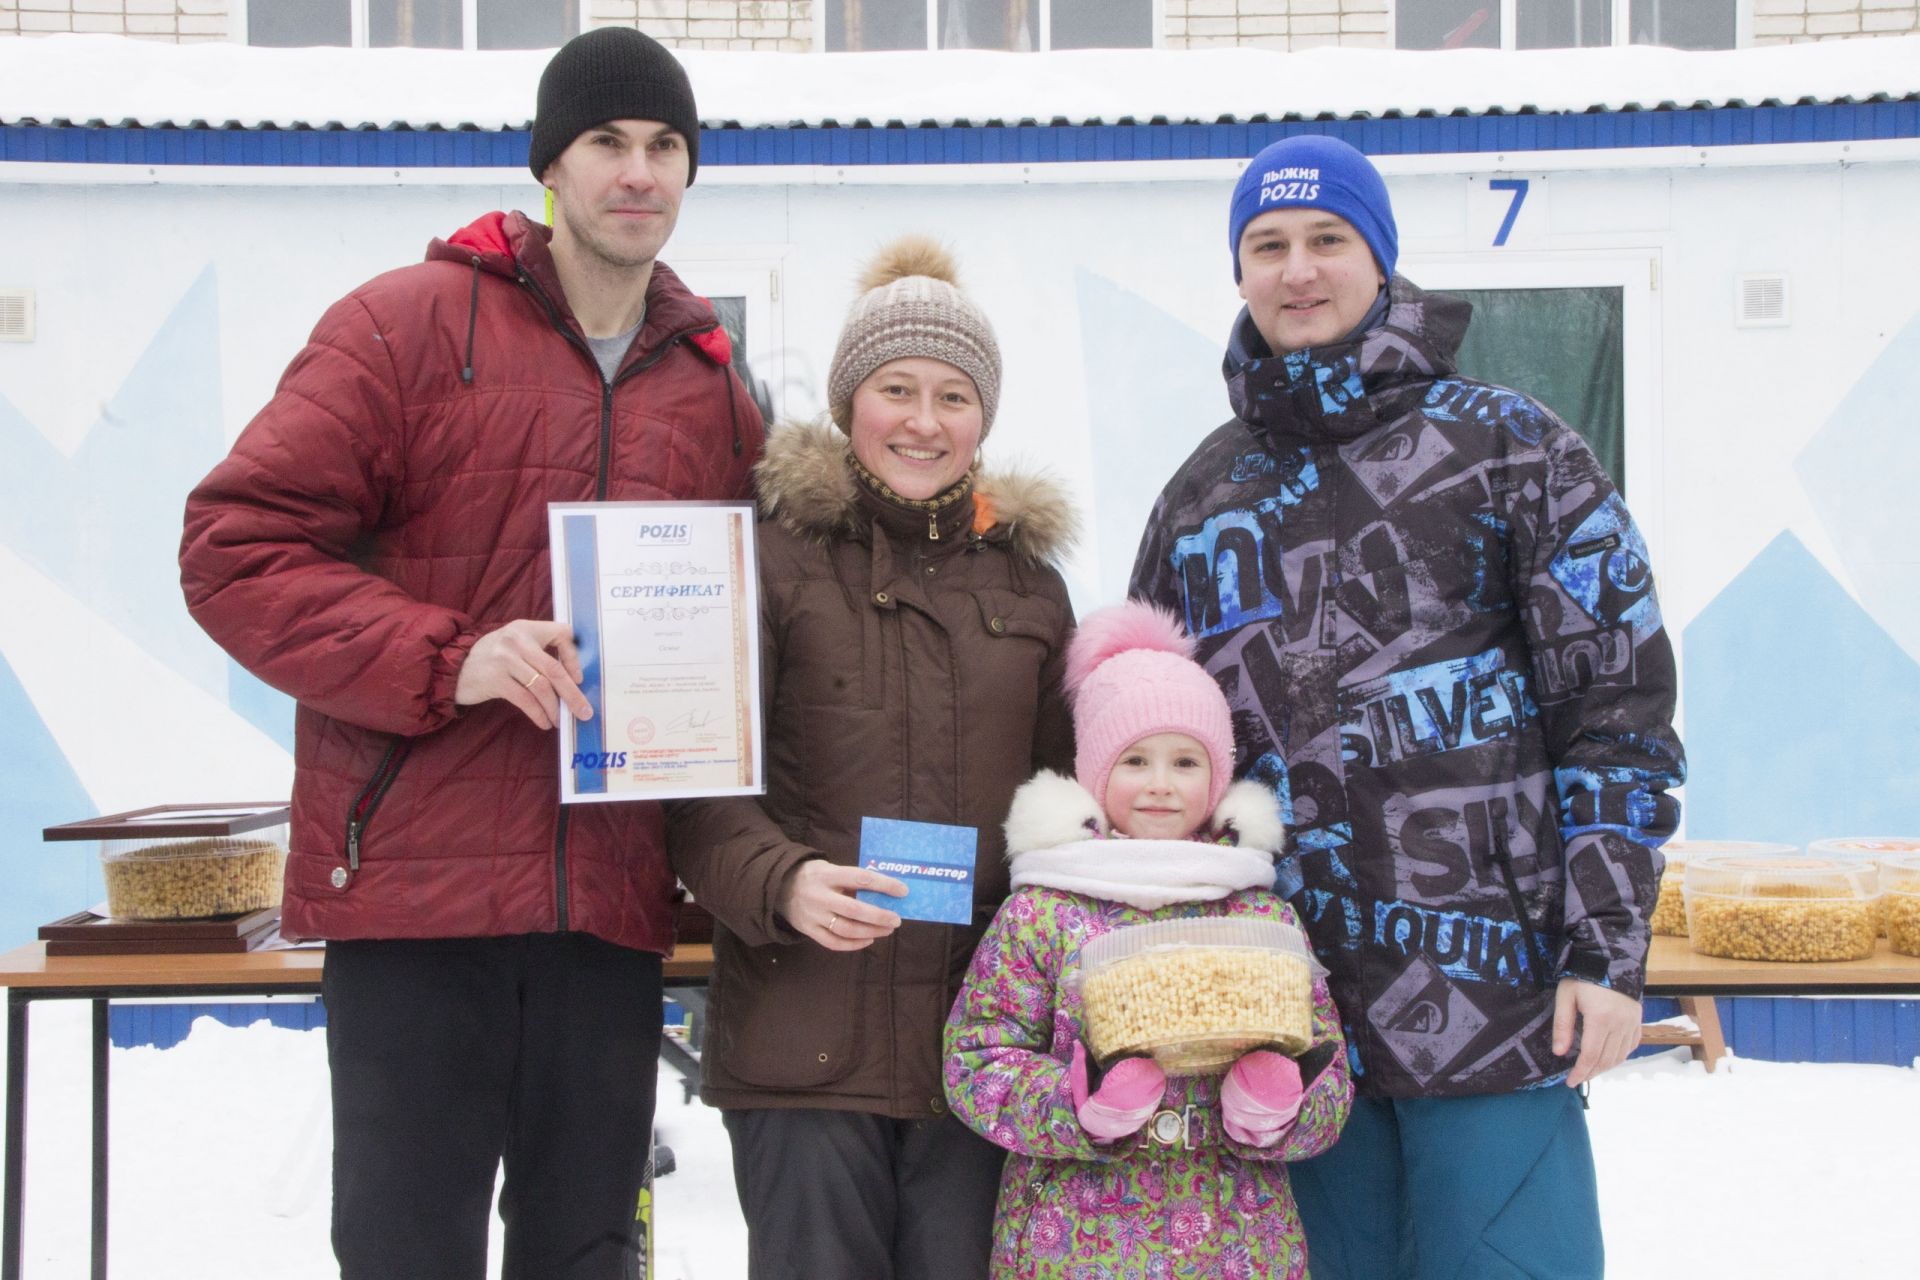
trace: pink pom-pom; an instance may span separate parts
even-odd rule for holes
[[[1131,601],[1094,612],[1080,623],[1067,649],[1064,686],[1069,695],[1077,692],[1098,666],[1120,653],[1138,649],[1162,651],[1192,659],[1196,646],[1173,613],[1146,603]]]

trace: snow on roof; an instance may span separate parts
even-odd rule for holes
[[[1438,53],[1328,47],[1291,53],[1251,48],[1034,53],[956,52],[800,54],[681,51],[708,125],[773,126],[873,123],[1197,121],[1641,108],[1859,101],[1920,95],[1920,35],[1695,52],[1646,47],[1509,52],[1466,50]],[[0,122],[346,127],[526,128],[532,113],[535,85],[551,51],[468,52],[406,49],[256,48],[230,43],[167,44],[101,34],[0,39]]]

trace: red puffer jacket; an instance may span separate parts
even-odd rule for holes
[[[543,229],[520,214],[491,214],[429,249],[426,263],[383,274],[331,307],[233,450],[188,497],[181,575],[190,613],[243,666],[298,700],[293,823],[282,931],[292,938],[424,938],[575,930],[657,953],[672,945],[672,884],[658,805],[638,802],[559,806],[555,739],[502,700],[456,710],[453,693],[462,661],[478,637],[514,619],[552,617],[546,505],[554,501],[746,498],[764,436],[757,409],[728,367],[729,344],[709,305],[656,263],[643,328],[608,390],[564,298]]]

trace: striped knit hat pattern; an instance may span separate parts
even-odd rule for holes
[[[936,241],[909,235],[883,248],[859,279],[860,292],[850,310],[833,357],[828,378],[829,412],[837,427],[850,432],[853,394],[863,381],[888,361],[910,357],[934,358],[958,368],[972,380],[980,396],[983,416],[981,435],[983,441],[994,422],[1001,381],[1001,356],[988,318],[959,287],[953,258]]]

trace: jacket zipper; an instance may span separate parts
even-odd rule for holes
[[[396,737],[387,749],[373,775],[356,797],[350,809],[346,830],[346,851],[349,875],[357,871],[360,863],[361,842],[366,829],[394,781],[412,745],[412,739]]]
[[[614,386],[654,365],[685,337],[705,330],[686,330],[673,335],[648,357],[618,373],[612,381],[599,377],[602,392],[599,425],[599,445],[594,494],[595,501],[606,501],[610,479],[612,410]],[[556,820],[553,855],[556,903],[556,931],[567,932],[570,926],[567,866],[567,843],[569,811],[561,805]],[[599,367],[590,347],[566,325],[557,308],[541,286],[523,269],[516,269],[518,282],[538,299],[555,329],[584,355],[597,376]]]
[[[556,897],[556,931],[565,932],[569,929],[568,886],[567,880],[566,849],[570,810],[562,804],[556,818],[555,844],[554,848]]]
[[[612,382],[602,381],[601,445],[596,483],[596,500],[604,500],[610,477],[611,449],[611,426],[614,388],[656,364],[686,337],[706,330],[685,330],[673,335],[656,350],[641,360],[618,372]]]
[[[1548,978],[1546,958],[1541,952],[1513,869],[1505,831],[1496,826],[1493,835],[1492,859],[1500,871],[1518,926],[1522,931],[1528,954],[1535,968],[1535,985],[1543,990],[1546,986]]]
[[[611,382],[603,377],[599,379],[602,387],[599,446],[594,501],[606,500],[610,474],[612,401],[613,387],[654,365],[684,338],[714,327],[709,325],[707,329],[689,329],[673,334],[657,350],[641,361],[619,372]],[[541,303],[553,325],[563,337],[583,353],[597,374],[599,366],[590,347],[568,327],[544,289],[523,269],[518,269],[517,278]]]

